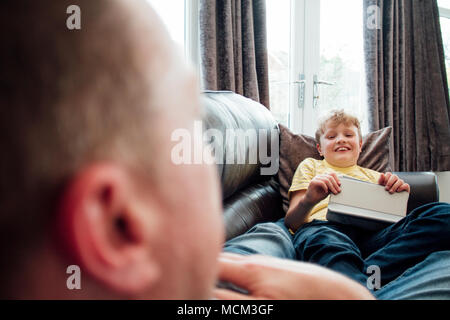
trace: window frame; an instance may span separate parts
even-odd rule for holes
[[[185,16],[184,45],[184,49],[186,61],[190,61],[196,68],[199,73],[200,69],[200,59],[199,36],[199,0],[184,0],[185,12]]]
[[[439,18],[445,18],[450,20],[450,8],[442,7],[443,6],[438,6],[439,14]],[[448,70],[446,66],[445,71],[446,69],[447,75],[447,80],[450,84],[450,75],[447,71]],[[444,34],[441,34],[442,38],[443,43],[444,41]],[[446,52],[445,51],[445,46],[444,48],[444,57],[446,53]],[[450,94],[450,85],[449,86],[449,96]],[[447,62],[445,60],[445,64],[447,67]],[[450,54],[450,53],[448,53],[446,54]]]

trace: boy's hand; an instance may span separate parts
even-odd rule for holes
[[[381,173],[378,183],[379,184],[385,186],[385,188],[388,192],[392,194],[396,192],[399,192],[406,191],[410,194],[410,188],[409,184],[406,183],[396,175],[391,173],[392,172],[385,173],[387,174]]]
[[[305,200],[311,204],[315,204],[324,199],[332,192],[334,194],[341,192],[340,184],[341,184],[336,174],[334,173],[326,173],[324,174],[315,176],[311,181],[308,187],[307,191],[305,195]]]

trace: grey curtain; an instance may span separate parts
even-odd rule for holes
[[[266,16],[265,0],[200,0],[199,14],[200,32],[200,44],[202,76],[202,87],[207,90],[231,90],[261,103],[269,108],[268,60],[267,55]]]
[[[450,171],[450,113],[448,89],[438,9],[436,0],[364,0],[364,21],[365,53],[369,106],[369,122],[371,131],[387,126],[392,126],[394,130],[392,142],[393,158],[390,165],[396,171]],[[374,16],[378,7],[381,18],[376,25]]]

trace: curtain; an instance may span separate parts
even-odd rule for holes
[[[199,14],[200,32],[201,75],[203,88],[207,90],[230,90],[257,101],[269,108],[269,91],[266,22],[266,11],[265,0],[200,0]]]
[[[436,0],[364,0],[364,39],[369,108],[369,124],[372,131],[391,125],[394,129],[391,144],[394,155],[390,166],[397,171],[450,171],[450,114],[448,88],[439,18],[438,8]],[[376,19],[378,11],[380,19]]]

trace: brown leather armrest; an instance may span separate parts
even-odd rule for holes
[[[437,176],[432,172],[393,172],[410,185],[411,190],[409,199],[407,212],[409,213],[414,209],[428,203],[435,202],[439,201],[439,190],[437,182]]]

